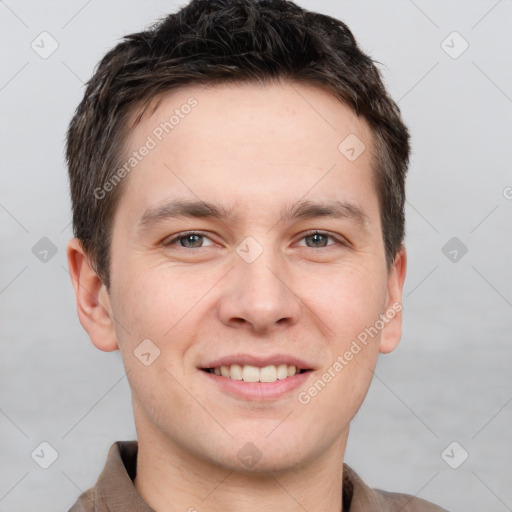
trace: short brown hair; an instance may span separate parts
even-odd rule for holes
[[[150,102],[161,95],[188,85],[233,82],[253,82],[266,83],[283,79],[319,87],[327,91],[367,120],[374,136],[374,181],[379,201],[386,260],[389,269],[404,239],[405,180],[410,151],[408,130],[402,121],[399,108],[388,94],[373,60],[362,52],[350,30],[343,22],[328,16],[305,10],[288,0],[192,0],[188,5],[160,20],[145,31],[128,35],[102,58],[87,86],[85,93],[68,127],[66,153],[70,179],[74,234],[80,240],[100,278],[109,287],[109,255],[113,215],[123,187],[122,182],[101,198],[97,193],[112,177],[124,160],[130,116],[139,109],[143,112]]]

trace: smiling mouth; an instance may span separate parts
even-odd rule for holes
[[[232,364],[227,366],[222,366],[214,368],[203,368],[200,370],[233,380],[237,380],[247,382],[264,382],[271,383],[280,380],[284,380],[295,375],[311,371],[310,369],[301,369],[294,366],[285,364],[265,366],[261,368],[256,366]]]

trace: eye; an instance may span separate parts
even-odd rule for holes
[[[338,244],[345,245],[345,244],[333,236],[326,232],[318,231],[314,230],[309,232],[301,238],[301,241],[306,239],[306,246],[312,248],[321,248],[329,246]],[[329,239],[334,240],[334,243],[329,244],[328,241]],[[311,243],[307,243],[309,239]]]
[[[204,247],[203,241],[208,240],[212,243],[206,245],[213,245],[213,242],[205,235],[201,233],[197,232],[190,231],[185,233],[180,233],[164,241],[164,246],[172,246],[177,245],[181,248],[192,248],[192,249]]]
[[[177,234],[167,239],[162,243],[166,247],[177,246],[178,248],[193,249],[199,249],[205,247],[214,245],[211,239],[203,233],[192,231]],[[304,239],[306,242],[305,246],[311,248],[322,248],[335,245],[347,245],[343,240],[336,237],[327,232],[313,230],[306,233],[300,240],[302,242]],[[329,243],[329,240],[334,241],[333,243]],[[210,242],[205,244],[205,241]]]

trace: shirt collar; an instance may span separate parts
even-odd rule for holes
[[[94,487],[81,496],[80,500],[87,509],[87,501],[93,501],[96,510],[103,512],[155,512],[142,498],[136,489],[133,483],[136,473],[138,445],[138,441],[117,441],[110,448],[105,465]],[[384,512],[391,510],[381,498],[381,494],[368,487],[355,472],[347,464],[343,464],[343,504],[344,512],[369,512],[373,511]]]

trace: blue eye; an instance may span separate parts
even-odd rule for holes
[[[324,231],[312,230],[314,231],[308,231],[300,240],[306,240],[306,245],[301,247],[317,248],[321,249],[333,245],[347,245],[347,244],[342,237],[338,238]],[[329,239],[334,241],[333,243],[329,243]],[[307,243],[309,239],[310,243]]]
[[[163,245],[168,246],[176,245],[176,242],[179,242],[179,247],[184,248],[192,248],[192,249],[204,247],[201,243],[205,240],[210,240],[207,236],[197,232],[189,232],[185,233],[181,233],[175,236],[168,240]],[[212,243],[208,245],[214,245]]]
[[[301,238],[301,240],[308,240],[308,239],[312,241],[312,245],[308,245],[306,241],[306,246],[313,248],[318,247],[322,248],[331,245],[335,244],[328,244],[328,239],[335,240],[332,236],[327,233],[318,231],[313,232],[309,233]]]
[[[214,242],[207,236],[200,232],[189,231],[177,234],[164,242],[163,245],[167,247],[174,246],[185,249],[198,249],[214,245]],[[302,245],[302,247],[315,248],[323,248],[335,245],[346,245],[343,241],[326,232],[315,230],[311,230],[301,237],[300,241],[306,240],[306,245]],[[205,246],[204,242],[206,241],[210,241]],[[329,244],[329,240],[334,241]]]

